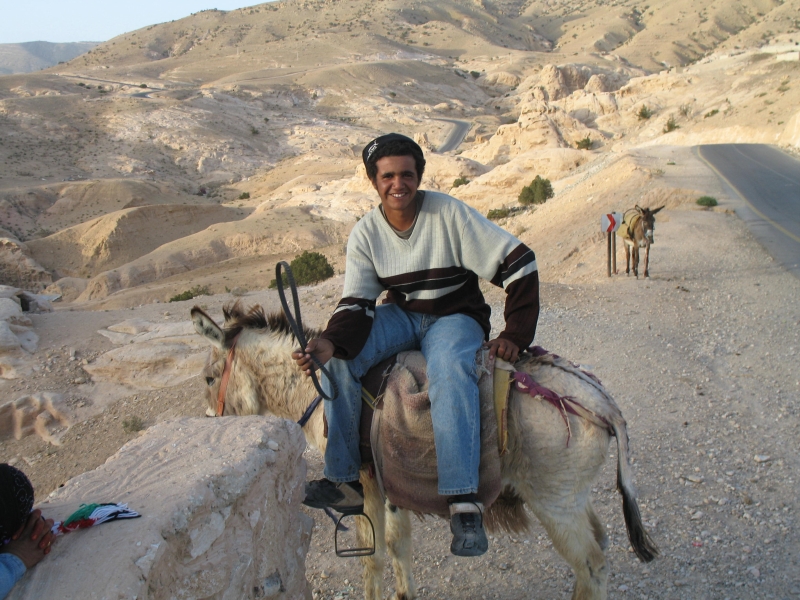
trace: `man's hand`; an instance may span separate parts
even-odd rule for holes
[[[486,343],[486,346],[490,349],[490,353],[492,356],[496,356],[513,364],[518,359],[519,353],[519,347],[514,343],[509,340],[502,338],[496,338]]]
[[[292,357],[297,364],[298,368],[310,377],[312,371],[317,368],[310,356],[313,354],[319,362],[323,365],[327,363],[333,355],[335,350],[333,343],[326,339],[315,338],[308,341],[307,347],[303,350],[298,350],[292,353]]]
[[[35,565],[45,557],[51,550],[51,545],[55,538],[51,531],[53,524],[52,519],[43,519],[40,509],[31,512],[25,525],[12,536],[12,540],[2,547],[2,551],[16,555],[28,569]]]

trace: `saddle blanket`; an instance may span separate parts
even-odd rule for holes
[[[405,352],[397,355],[397,359],[388,376],[384,393],[372,421],[371,440],[377,476],[384,494],[393,505],[424,514],[435,514],[449,518],[447,498],[438,494],[438,473],[428,390],[425,359],[420,352]],[[498,422],[495,410],[493,383],[494,359],[486,348],[477,354],[481,411],[481,446],[478,499],[487,507],[495,501],[501,490],[501,461],[498,449]],[[505,416],[504,405],[500,412],[501,418]],[[508,386],[502,393],[508,398]]]

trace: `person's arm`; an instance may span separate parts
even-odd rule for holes
[[[21,559],[15,555],[5,551],[5,546],[0,547],[0,600],[4,599],[13,587],[25,573],[27,569]]]
[[[469,207],[459,207],[462,211],[463,224],[460,235],[463,265],[468,269],[506,291],[506,299],[504,315],[506,324],[504,330],[487,344],[494,354],[510,362],[516,361],[519,351],[526,349],[534,339],[539,313],[539,282],[535,253],[515,237]]]
[[[13,535],[11,540],[0,548],[0,600],[4,598],[26,571],[37,564],[50,552],[52,543],[55,537],[51,530],[53,526],[53,519],[43,519],[40,509],[35,509],[29,516],[27,521],[23,527]]]

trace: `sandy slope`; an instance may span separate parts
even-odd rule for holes
[[[603,240],[598,237],[589,246],[585,266],[558,258],[586,234],[572,229],[572,216],[540,215],[549,224],[535,235],[521,234],[536,251],[543,276],[543,309],[536,342],[591,369],[613,393],[628,420],[644,516],[664,556],[649,566],[638,564],[627,549],[611,459],[597,484],[594,499],[609,529],[612,596],[626,592],[648,598],[711,597],[745,598],[790,597],[798,590],[796,473],[799,466],[793,444],[800,426],[797,369],[800,282],[775,266],[736,217],[725,211],[730,206],[702,165],[683,149],[669,149],[636,156],[639,170],[675,161],[668,174],[634,182],[655,199],[661,182],[670,178],[719,194],[721,210],[707,212],[674,200],[659,216],[649,280],[605,276]],[[190,302],[94,312],[66,309],[33,317],[40,340],[39,373],[27,380],[0,382],[6,398],[47,389],[67,393],[74,406],[93,403],[106,408],[63,434],[60,446],[48,445],[36,436],[0,441],[0,460],[15,462],[30,474],[41,497],[69,477],[99,464],[135,433],[127,433],[121,423],[137,416],[148,426],[171,416],[203,414],[202,383],[197,376],[178,386],[152,389],[129,387],[152,343],[162,344],[187,327]],[[426,597],[529,598],[533,588],[541,598],[562,598],[572,578],[538,526],[528,534],[492,538],[490,554],[474,561],[456,560],[447,553],[448,535],[445,522],[427,520],[415,523],[415,574]],[[316,513],[317,525],[308,568],[318,599],[360,594],[360,566],[331,557],[331,521]],[[341,276],[301,292],[305,322],[322,326],[339,295]],[[94,372],[121,348],[130,348],[130,369],[121,364],[114,382],[74,385],[73,379],[84,376],[81,363]],[[275,292],[249,292],[242,301],[278,308]],[[232,297],[224,294],[197,300],[215,316]],[[498,328],[503,293],[487,289]],[[203,341],[179,355],[203,357]],[[167,373],[159,357],[148,362],[154,373]],[[320,472],[320,458],[309,452],[313,474]],[[72,349],[78,360],[68,360]]]

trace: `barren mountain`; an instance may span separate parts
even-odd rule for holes
[[[55,43],[38,41],[13,44],[0,44],[0,74],[28,73],[50,67],[63,62],[69,61],[96,46],[96,42]]]

